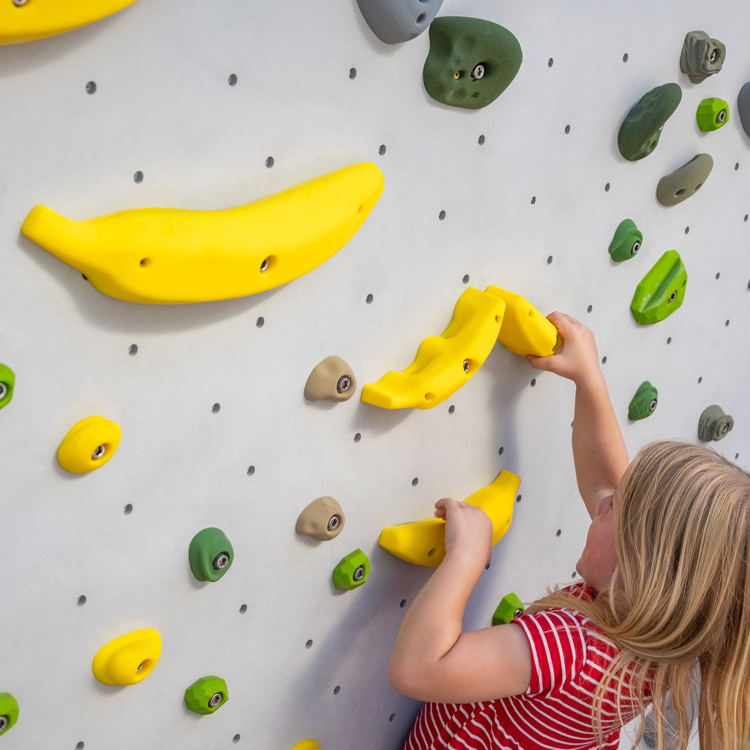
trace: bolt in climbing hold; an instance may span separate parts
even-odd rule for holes
[[[318,363],[310,374],[305,385],[304,394],[305,398],[310,401],[325,400],[341,402],[350,399],[356,391],[357,383],[351,367],[340,357],[332,355]]]
[[[676,250],[669,250],[659,259],[637,286],[630,307],[636,322],[642,325],[651,324],[664,319],[677,310],[681,305],[684,299],[688,276],[679,254]]]
[[[328,531],[334,531],[338,528],[342,518],[338,515],[333,515],[329,520],[327,526]]]
[[[28,1],[29,0],[13,0],[14,5],[18,7],[25,5]]]
[[[718,98],[708,98],[701,101],[696,111],[696,121],[701,131],[707,132],[717,130],[728,122],[729,118],[728,113],[729,111],[727,102]]]
[[[213,562],[213,567],[217,570],[222,570],[228,566],[229,562],[229,556],[223,553],[218,555]]]
[[[658,404],[658,390],[648,381],[644,381],[638,388],[628,407],[628,418],[632,421],[637,421],[649,417],[655,410]]]
[[[370,562],[367,556],[359,548],[342,559],[333,571],[332,579],[335,588],[341,590],[350,590],[358,587],[362,585],[367,581],[370,571]]]
[[[730,415],[725,414],[722,408],[717,405],[709,405],[702,413],[699,420],[698,435],[700,441],[704,442],[717,441],[722,439],[733,429],[734,421]]]
[[[106,448],[103,443],[96,448],[92,454],[92,458],[95,460],[99,459],[104,456],[106,452]]]
[[[2,734],[14,726],[17,720],[19,712],[18,704],[15,698],[9,693],[0,693],[0,734]]]
[[[468,373],[470,369],[470,364],[469,360],[464,360],[463,364],[463,368],[465,373]]]
[[[492,622],[493,626],[504,624],[509,624],[515,618],[520,616],[524,611],[524,606],[520,599],[516,594],[511,592],[503,597],[493,615]]]
[[[221,706],[228,701],[228,692],[226,682],[221,678],[214,676],[208,676],[199,679],[187,688],[184,695],[184,703],[189,710],[202,715],[212,714]]]
[[[337,393],[344,393],[350,389],[352,380],[347,376],[342,376],[337,383]]]
[[[0,364],[0,409],[7,405],[12,400],[15,382],[15,373],[8,367],[6,365]]]
[[[214,527],[208,527],[197,533],[192,539],[189,546],[189,562],[192,573],[197,580],[204,581],[216,582],[228,571],[232,564],[234,555],[232,545],[222,530]]]
[[[265,258],[262,262],[260,266],[260,271],[262,272],[266,271],[269,265],[269,259]]]
[[[360,581],[364,578],[365,574],[365,568],[361,566],[354,571],[353,578],[356,581]]]
[[[622,262],[630,259],[636,255],[640,249],[643,241],[643,236],[635,224],[631,219],[624,219],[618,226],[616,230],[612,241],[609,247],[609,252],[612,258],[616,262]]]
[[[223,698],[221,693],[215,693],[209,701],[209,706],[212,708],[216,708],[221,702]]]
[[[343,510],[339,504],[333,497],[324,496],[316,499],[305,508],[297,519],[295,530],[297,534],[309,536],[319,541],[328,541],[334,538],[343,530],[345,519]]]
[[[8,389],[5,383],[0,382],[0,401],[2,401],[5,397],[7,395]]]
[[[472,80],[478,80],[484,77],[485,71],[485,67],[481,64],[477,64],[472,71],[471,76]]]

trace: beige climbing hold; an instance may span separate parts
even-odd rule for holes
[[[356,391],[357,387],[356,379],[350,366],[341,358],[335,355],[328,357],[319,363],[312,371],[306,383],[304,393],[305,398],[310,401],[325,400],[341,402],[350,399]]]
[[[309,536],[319,541],[328,541],[334,539],[343,530],[345,519],[343,510],[338,502],[333,497],[324,496],[316,499],[306,507],[298,517],[295,530],[297,534]]]
[[[658,184],[656,195],[658,200],[662,205],[671,206],[678,204],[690,197],[701,187],[711,172],[714,164],[712,157],[707,154],[698,154],[694,159],[684,166],[671,174],[662,177]]]

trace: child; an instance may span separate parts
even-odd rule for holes
[[[446,557],[410,607],[399,630],[389,669],[389,680],[397,691],[426,702],[406,744],[406,750],[577,750],[618,748],[621,727],[653,703],[659,750],[673,741],[675,750],[685,750],[690,728],[688,713],[692,693],[698,690],[698,721],[701,750],[746,750],[750,727],[750,475],[706,447],[664,440],[644,447],[630,465],[602,375],[593,333],[569,316],[554,312],[550,317],[565,343],[553,357],[528,359],[533,366],[573,380],[576,386],[573,452],[579,490],[592,520],[585,547],[576,567],[584,582],[550,592],[510,624],[462,634],[462,617],[468,599],[491,555],[491,522],[481,509],[448,499],[438,501],[435,515],[446,519]],[[673,735],[667,738],[663,721],[668,691],[672,710]]]

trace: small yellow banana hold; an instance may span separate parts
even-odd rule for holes
[[[35,40],[66,32],[101,19],[117,12],[137,1],[135,0],[4,0],[0,4],[0,45],[5,45]]]
[[[497,340],[503,347],[520,356],[531,355],[541,357],[549,356],[556,352],[562,342],[555,326],[524,298],[514,293],[490,285],[485,291],[503,300],[506,304],[505,315]]]
[[[494,295],[469,287],[459,298],[456,304],[452,321],[442,335],[425,338],[420,345],[414,362],[402,372],[387,372],[377,383],[364,385],[361,396],[363,402],[388,409],[413,407],[421,409],[431,408],[443,402],[461,387],[477,372],[492,350],[503,320],[505,303]]]
[[[410,563],[437,568],[445,557],[445,520],[440,518],[431,518],[426,520],[403,524],[382,529],[378,544],[393,555]],[[493,530],[492,544],[493,546],[505,535],[511,524],[515,499],[521,480],[517,475],[507,471],[502,471],[493,483],[472,494],[464,502],[480,508],[488,515],[492,522]]]
[[[133,209],[84,221],[70,221],[44,206],[34,207],[22,226],[23,234],[85,275],[96,289],[117,299],[152,304],[189,303],[235,298],[275,288],[311,271],[337,253],[362,225],[382,193],[384,181],[381,170],[373,163],[361,163],[341,169],[248,204],[224,210],[209,211],[156,208]]]

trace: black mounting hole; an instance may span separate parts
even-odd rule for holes
[[[439,220],[442,221],[444,220],[446,216],[446,212],[443,210],[442,209],[439,213]]]
[[[270,156],[266,158],[265,162],[265,166],[268,168],[272,168],[274,165],[274,157]]]
[[[132,513],[133,509],[133,505],[129,503],[125,505],[123,509],[123,513],[126,515],[130,515]]]
[[[587,312],[590,313],[592,312],[593,308],[592,304],[587,307]]]
[[[246,604],[242,604],[239,609],[239,613],[241,614],[245,614],[247,611],[247,606]]]
[[[519,494],[516,498],[516,503],[520,503],[522,499],[522,495]]]
[[[553,58],[549,58],[548,63],[548,67],[552,67],[554,62]]]
[[[534,387],[536,384],[536,380],[537,379],[533,378],[530,383],[531,387]]]
[[[256,327],[261,328],[263,327],[265,322],[264,317],[263,318],[262,316],[257,318],[256,323]]]
[[[720,272],[717,272],[715,276],[715,278],[717,281],[720,277]]]
[[[138,353],[138,346],[135,344],[133,344],[129,346],[128,351],[129,355],[134,356]]]
[[[687,235],[689,233],[690,229],[689,225],[688,227],[687,225],[685,229],[685,234]]]
[[[357,75],[357,71],[356,68],[352,67],[349,71],[349,78],[353,80],[354,79],[355,79]]]
[[[490,568],[491,563],[489,563],[485,566],[485,570],[489,570]]]
[[[551,254],[547,259],[547,264],[550,265],[553,261],[553,257]]]
[[[504,451],[504,447],[500,447],[498,451],[498,455],[502,455]]]
[[[412,486],[417,486],[419,480],[416,476],[412,481]]]
[[[237,82],[238,79],[236,74],[231,74],[228,78],[228,83],[230,86],[234,86],[238,83]]]
[[[560,537],[561,535],[561,529],[558,529],[556,532],[556,537]]]
[[[730,323],[730,320],[726,320],[725,325],[725,327],[728,327]]]
[[[453,414],[455,411],[455,407],[454,405],[450,405],[448,411],[449,414]]]
[[[216,414],[219,413],[220,409],[221,408],[219,403],[214,403],[211,409],[212,413]]]
[[[82,595],[77,598],[77,605],[79,606],[83,606],[86,604],[87,598],[85,595]]]
[[[629,58],[628,53],[625,53],[622,59],[625,64],[627,62]]]
[[[672,338],[670,337],[669,336],[666,343],[668,344],[671,344]]]
[[[399,608],[403,608],[406,606],[407,602],[407,600],[406,599],[402,599],[399,606],[401,607]]]
[[[574,571],[571,576],[572,579],[575,579],[577,577],[577,573]]]
[[[354,442],[356,443],[360,442],[361,438],[361,433],[356,433],[354,437]]]
[[[736,163],[735,166],[735,171],[737,171],[738,170],[740,165],[738,164],[740,163]]]
[[[569,134],[570,132],[570,125],[566,125],[565,128],[565,134]]]
[[[601,359],[602,364],[606,364],[607,360],[607,357],[605,356]]]
[[[246,472],[248,476],[253,476],[256,470],[255,466],[253,465],[252,465],[248,467],[247,472]]]
[[[367,304],[371,304],[373,301],[373,296],[372,294],[368,294],[366,298],[366,302]]]
[[[76,744],[75,749],[76,750],[83,750],[84,748],[84,742],[82,741],[80,741]]]
[[[91,95],[95,93],[97,89],[97,84],[93,81],[88,81],[85,87],[86,92]]]
[[[736,453],[735,455],[735,459],[736,461],[739,457],[739,453]]]
[[[478,144],[480,145],[484,145],[485,141],[485,137],[483,134],[479,136],[478,140]]]
[[[536,202],[536,196],[532,196],[531,203],[531,205],[534,205]]]
[[[381,144],[378,151],[379,155],[383,156],[386,152],[386,146],[383,144]]]
[[[465,275],[464,275],[462,280],[463,282],[463,284],[468,284],[470,279],[469,275],[467,274]]]
[[[701,375],[698,379],[698,384],[701,384],[703,379]]]
[[[235,734],[232,740],[234,744],[240,743],[239,742],[241,738],[240,734]]]
[[[133,178],[136,183],[140,183],[144,180],[144,176],[142,171],[136,171],[134,174]]]
[[[744,221],[747,222],[748,220],[748,215],[747,213],[744,217]]]
[[[395,712],[394,714],[391,714],[389,718],[389,722],[393,722],[395,720],[396,716]]]
[[[305,647],[306,649],[310,649],[313,645],[313,640],[311,639],[306,642]]]
[[[605,186],[605,192],[609,192],[611,185],[610,187],[610,183],[606,183]]]
[[[334,695],[338,695],[341,691],[341,687],[340,686],[336,686],[333,691]]]

